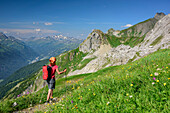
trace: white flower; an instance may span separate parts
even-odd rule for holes
[[[152,82],[152,86],[153,85],[156,83]]]
[[[131,95],[128,97],[132,98],[134,96]]]
[[[15,102],[14,101],[13,106],[16,106],[18,104]]]
[[[107,106],[109,103],[111,102],[107,102]]]
[[[163,69],[157,68],[157,70],[161,70]]]
[[[156,76],[160,75],[156,72],[153,74]]]

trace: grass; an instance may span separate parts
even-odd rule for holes
[[[90,58],[86,59],[79,63],[81,64],[74,69],[72,70],[76,70],[76,69],[80,70],[84,67],[91,61],[95,59],[97,57],[93,58]]]
[[[84,74],[63,78],[56,80],[56,89],[53,94],[54,97],[62,98],[61,102],[54,103],[51,105],[47,105],[46,112],[66,112],[70,113],[75,112],[157,112],[168,112],[169,107],[170,103],[169,98],[170,94],[169,89],[169,81],[170,77],[169,72],[170,64],[169,66],[170,56],[170,49],[160,50],[157,52],[151,54],[146,57],[140,59],[140,60],[123,65],[110,67],[98,71],[94,73]],[[48,88],[46,87],[37,92],[19,97],[15,99],[4,101],[0,103],[0,112],[11,112],[16,110],[20,110],[41,103],[45,103]],[[17,106],[13,106],[13,102],[17,102]],[[67,95],[66,98],[63,98],[63,95]],[[37,111],[40,112],[45,112],[43,111]]]
[[[99,71],[95,73],[87,74],[89,75],[79,81],[72,84],[68,84],[71,82],[67,82],[67,84],[69,91],[67,98],[64,98],[62,102],[56,103],[48,106],[47,112],[66,112],[70,113],[75,112],[129,112],[168,112],[170,102],[169,99],[169,78],[170,80],[169,71],[170,65],[168,65],[170,60],[169,54],[170,50],[160,50],[160,51],[152,54],[146,57],[134,62],[119,66],[110,67]]]
[[[155,40],[151,43],[153,44],[150,44],[150,46],[154,46],[155,45],[159,42],[160,42],[163,37],[162,35],[160,36]]]

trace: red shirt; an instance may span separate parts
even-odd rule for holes
[[[51,64],[48,65],[52,67],[51,75],[51,79],[54,78],[55,80],[55,75],[56,69],[59,67],[57,65],[51,66]]]

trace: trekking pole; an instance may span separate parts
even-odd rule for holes
[[[66,73],[65,71],[65,76],[66,80],[65,85],[66,83],[65,88],[66,86],[66,93],[65,96],[66,94],[65,98],[66,96],[66,101],[64,102],[67,102],[67,77]],[[67,113],[67,103],[66,105],[66,113]],[[65,69],[66,69],[66,68],[65,67]]]
[[[41,100],[45,90],[45,85],[46,87],[45,81],[43,81],[43,89],[44,87],[43,92],[42,94],[39,102],[41,103],[43,101]]]

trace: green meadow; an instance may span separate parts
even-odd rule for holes
[[[46,105],[46,109],[39,109],[35,112],[58,113],[75,113],[73,112],[82,113],[97,113],[132,112],[153,112],[151,113],[169,112],[170,108],[170,91],[167,89],[170,89],[169,85],[170,77],[169,71],[170,65],[170,49],[163,49],[165,50],[160,50],[133,62],[130,62],[124,65],[115,66],[106,68],[93,73],[84,74],[78,75],[62,78],[56,80],[56,88],[53,93],[53,97],[57,98],[57,101]],[[44,104],[46,100],[47,92],[48,88],[46,87],[34,93],[25,95],[21,97],[14,99],[2,101],[0,104],[0,112],[9,112],[21,110],[27,108],[34,106],[38,104]],[[17,105],[13,106],[16,101]]]

